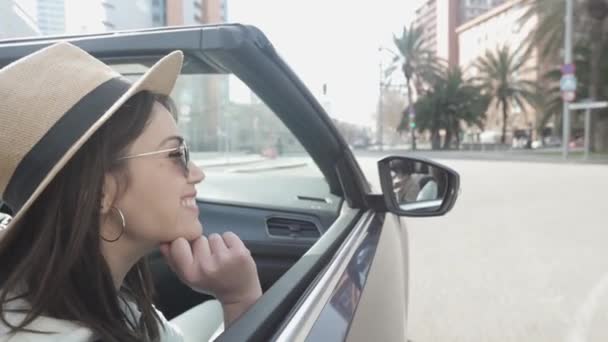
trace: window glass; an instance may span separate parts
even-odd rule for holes
[[[206,180],[199,186],[198,197],[204,200],[290,208],[315,205],[315,201],[302,202],[301,198],[316,199],[316,203],[327,202],[337,199],[329,194],[329,187],[321,172],[299,142],[276,115],[250,88],[233,74],[208,74],[189,70],[187,74],[180,75],[171,96],[177,106],[178,116],[178,126],[191,151],[191,160],[202,168],[206,175]],[[121,63],[112,65],[114,69],[132,80],[139,78],[147,68],[143,63]]]

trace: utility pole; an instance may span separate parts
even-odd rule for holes
[[[379,146],[379,150],[382,151],[383,149],[383,69],[382,60],[380,57],[379,66],[379,94],[378,109],[377,136],[377,142]],[[382,48],[379,48],[380,52]]]
[[[416,151],[416,137],[415,133],[416,129],[416,117],[414,108],[414,104],[412,103],[413,104],[408,104],[409,108],[410,129],[411,133],[411,143],[412,143],[411,147],[412,151]]]
[[[572,63],[572,48],[573,14],[573,0],[566,0],[565,32],[564,53],[564,64],[568,65]],[[562,145],[562,155],[563,159],[568,159],[568,154],[570,134],[570,113],[568,101],[563,101],[563,120],[562,124],[563,128]]]

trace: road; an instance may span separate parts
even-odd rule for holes
[[[511,161],[504,157],[473,160],[468,155],[448,154],[430,154],[431,158],[455,156],[460,159],[437,159],[461,173],[462,194],[452,212],[441,218],[404,219],[410,237],[410,284],[409,323],[410,339],[414,342],[446,341],[455,342],[517,341],[554,342],[608,341],[608,226],[608,165],[528,161]],[[378,188],[376,159],[389,153],[366,153],[358,153],[357,158],[369,180]],[[315,165],[280,170],[275,172],[309,175]],[[283,165],[282,160],[261,163],[263,165]],[[290,161],[297,165],[303,161],[295,158]]]
[[[462,179],[462,194],[453,211],[443,218],[405,219],[410,237],[411,275],[409,332],[411,341],[467,341],[563,341],[567,342],[608,341],[608,206],[608,165],[558,164],[495,161],[439,160],[460,172]],[[372,180],[376,180],[375,157],[358,157],[365,172]]]

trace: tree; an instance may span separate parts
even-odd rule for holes
[[[393,65],[387,70],[386,74],[390,75],[397,70],[400,69],[404,76],[406,81],[408,103],[414,103],[413,98],[413,85],[416,90],[417,94],[423,93],[425,86],[433,82],[440,74],[442,70],[441,62],[437,59],[433,52],[427,47],[423,38],[423,28],[412,25],[408,28],[404,27],[401,37],[393,36],[393,41],[399,53],[393,61]]]
[[[538,20],[529,37],[527,46],[528,52],[535,48],[539,50],[541,57],[556,60],[563,48],[564,42],[564,23],[566,0],[527,0],[526,3],[527,8],[520,19],[520,24],[524,25],[533,18]],[[577,16],[574,16],[574,26],[578,28],[581,22]],[[580,1],[575,0],[576,6],[575,12],[580,13],[578,5]]]
[[[604,91],[606,83],[602,73],[606,63],[605,54],[605,47],[607,46],[608,28],[605,24],[608,20],[608,0],[574,0],[573,32],[574,46],[581,48],[587,48],[589,51],[586,57],[588,85],[583,96],[587,98],[596,99],[606,95]],[[563,45],[565,27],[563,18],[565,17],[565,0],[527,0],[528,7],[521,19],[522,24],[537,16],[538,24],[531,34],[529,42],[529,52],[533,47],[538,47],[542,57],[547,58],[553,56],[552,61],[556,62]],[[608,142],[600,140],[597,147],[604,148]],[[577,69],[577,78],[581,79],[581,74]],[[551,106],[556,104],[552,101]]]
[[[517,103],[518,106],[525,110],[526,104],[537,105],[538,101],[538,88],[534,82],[520,78],[516,75],[528,73],[532,69],[524,67],[526,60],[526,55],[521,53],[519,50],[512,52],[508,46],[503,46],[494,51],[488,51],[475,62],[474,66],[478,71],[478,76],[474,79],[481,87],[485,93],[491,97],[491,104],[502,110],[502,130],[501,143],[505,144],[508,118],[513,103]]]
[[[453,140],[455,140],[456,148],[459,148],[462,123],[482,128],[486,110],[490,101],[490,97],[482,93],[482,89],[463,77],[461,67],[453,67],[446,71],[436,79],[431,88],[426,91],[415,104],[415,109],[417,113],[417,122],[419,130],[429,130],[431,134],[432,149],[440,148],[440,137],[439,133],[442,129],[446,131],[445,141],[442,148],[449,149]]]

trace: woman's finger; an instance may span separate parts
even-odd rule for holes
[[[212,255],[220,255],[225,254],[228,250],[227,246],[226,246],[224,241],[220,235],[215,233],[210,235],[208,239]]]
[[[201,263],[206,262],[211,259],[211,251],[208,239],[204,235],[195,240],[192,244],[192,248],[194,256],[195,262]]]
[[[194,259],[192,254],[192,250],[190,245],[186,239],[180,237],[171,243],[170,252],[170,259],[172,264],[174,265],[175,271],[183,275],[186,280],[190,280],[195,278],[196,269],[194,263]]]
[[[159,247],[160,250],[162,255],[166,258],[168,258],[170,255],[170,244],[168,243],[161,243]]]
[[[231,232],[227,232],[222,235],[224,241],[226,245],[229,249],[239,249],[246,248],[243,242],[242,241],[235,233]]]
[[[163,256],[165,261],[170,268],[175,272],[176,272],[175,266],[172,261],[171,259],[170,250],[170,243],[162,243],[159,247],[160,251]]]

